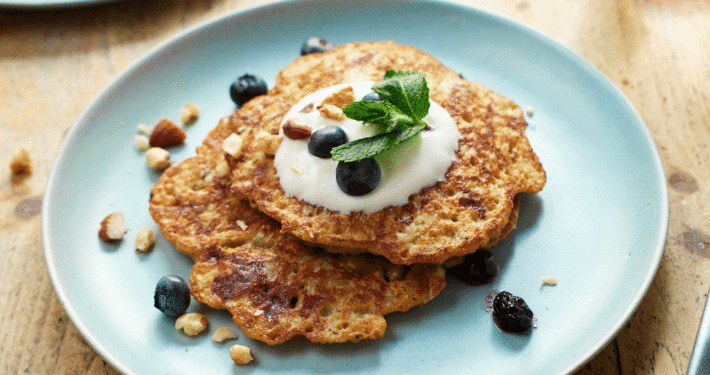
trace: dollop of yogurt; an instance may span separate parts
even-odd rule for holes
[[[316,157],[308,152],[308,139],[294,140],[284,136],[275,156],[274,163],[281,186],[286,194],[309,203],[347,214],[359,211],[368,214],[389,207],[408,203],[409,196],[444,179],[446,172],[456,158],[456,153],[461,136],[454,120],[444,108],[431,101],[428,114],[423,120],[430,127],[418,135],[386,152],[375,157],[383,172],[379,185],[370,193],[360,196],[348,196],[338,186],[336,180],[336,169],[338,161]],[[316,108],[327,96],[349,86],[353,87],[356,102],[369,93],[374,82],[362,81],[352,83],[335,85],[315,92],[301,99],[285,116],[281,125],[293,119],[300,120],[309,126],[313,132],[330,125],[342,128],[348,136],[348,142],[378,134],[378,126],[350,119],[340,121],[324,118]],[[312,111],[302,111],[312,103]]]

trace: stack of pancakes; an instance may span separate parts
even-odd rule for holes
[[[445,268],[479,249],[491,247],[515,228],[519,207],[518,193],[540,191],[545,183],[545,174],[525,135],[526,122],[518,105],[482,86],[467,81],[425,52],[390,42],[368,42],[340,46],[326,53],[302,56],[281,71],[268,95],[254,98],[212,130],[197,151],[197,155],[167,170],[151,191],[150,212],[166,238],[195,261],[190,281],[193,298],[214,308],[230,310],[236,324],[249,336],[273,345],[301,335],[313,342],[326,343],[352,341],[383,336],[386,325],[383,315],[396,311],[404,311],[432,300],[445,286]],[[371,213],[342,214],[289,196],[281,188],[272,159],[280,142],[279,127],[287,111],[307,94],[340,83],[381,80],[387,69],[420,71],[426,75],[431,98],[449,112],[462,134],[456,160],[445,174],[445,179],[409,197],[409,203]],[[242,137],[241,151],[233,156],[223,151],[222,142],[233,133]]]

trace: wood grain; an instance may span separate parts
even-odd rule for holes
[[[129,0],[73,9],[27,10],[0,8],[0,193],[0,302],[0,374],[117,374],[85,341],[71,322],[55,294],[43,258],[38,201],[42,198],[49,173],[66,133],[84,108],[117,76],[155,46],[187,28],[218,16],[271,1],[195,0],[150,2]],[[619,334],[576,374],[647,374],[672,375],[685,373],[707,293],[710,276],[710,136],[710,2],[703,0],[578,0],[458,0],[511,18],[550,36],[585,58],[618,86],[642,116],[660,152],[670,189],[670,226],[662,262],[651,287],[635,313]],[[22,146],[30,152],[34,171],[30,177],[12,179],[8,168],[13,150]]]

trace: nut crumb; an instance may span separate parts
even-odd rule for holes
[[[141,134],[149,137],[150,136],[152,132],[152,128],[144,124],[138,124],[137,127],[137,132]]]
[[[117,211],[110,214],[103,219],[100,224],[100,228],[98,234],[101,240],[105,242],[121,241],[127,232],[127,228],[125,222],[125,218],[122,213]]]
[[[253,357],[251,351],[248,347],[241,345],[237,344],[230,348],[230,356],[236,365],[241,365],[246,364],[252,361]]]
[[[531,106],[526,106],[526,108],[525,110],[527,115],[529,116],[533,116],[534,114],[534,108]]]
[[[150,227],[144,226],[139,228],[135,236],[135,245],[136,251],[141,252],[146,252],[151,250],[156,240],[153,230]]]
[[[168,151],[158,147],[152,147],[147,150],[145,154],[146,162],[149,167],[157,170],[161,170],[165,169],[170,166],[170,155]]]
[[[134,136],[134,145],[137,150],[141,152],[143,152],[147,151],[150,147],[149,143],[149,139],[147,136],[138,134]]]
[[[14,151],[12,159],[10,164],[10,168],[13,176],[28,176],[32,174],[32,169],[30,157],[29,153],[25,148],[21,148]]]
[[[292,170],[295,174],[300,175],[304,174],[305,172],[302,167],[296,164],[292,164],[291,167]]]
[[[555,276],[551,275],[552,276],[545,276],[541,278],[543,285],[548,285],[553,286],[557,285],[557,280]]]
[[[182,329],[184,333],[188,335],[193,336],[197,335],[203,331],[207,328],[208,322],[207,318],[203,315],[199,313],[188,313],[181,316],[176,320],[175,327],[178,330]]]
[[[198,119],[200,112],[199,107],[194,103],[187,103],[181,108],[180,113],[181,120],[183,125],[188,125],[194,123]]]
[[[242,139],[238,134],[232,133],[223,141],[222,148],[226,153],[234,157],[238,156],[241,150],[242,143]]]
[[[216,342],[222,342],[231,339],[237,339],[238,337],[237,333],[229,327],[225,326],[219,326],[213,334],[211,339]]]
[[[245,222],[241,220],[237,220],[236,223],[242,230],[246,230],[248,227],[248,226]]]
[[[282,129],[284,135],[290,139],[295,140],[299,140],[306,139],[310,137],[312,131],[310,127],[302,120],[295,118],[288,121],[283,125]]]
[[[322,105],[332,105],[341,109],[345,106],[354,102],[355,99],[354,94],[354,90],[352,86],[348,86],[344,88],[327,96],[322,102]]]
[[[322,117],[333,120],[338,121],[342,121],[346,118],[341,108],[338,107],[331,104],[322,104],[317,107]]]

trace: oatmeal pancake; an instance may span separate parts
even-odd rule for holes
[[[522,110],[512,101],[479,84],[469,82],[428,54],[413,48],[389,42],[368,42],[339,46],[325,53],[302,56],[287,66],[278,74],[275,85],[266,96],[255,98],[237,113],[250,124],[241,135],[242,147],[234,156],[227,156],[233,184],[231,191],[236,197],[247,199],[263,212],[280,223],[282,232],[290,233],[306,243],[333,251],[356,253],[364,251],[383,256],[395,264],[444,263],[490,246],[512,229],[510,219],[515,216],[515,197],[521,193],[533,193],[541,191],[546,181],[546,175],[525,134],[527,126]],[[368,214],[361,212],[343,213],[301,200],[284,192],[274,165],[274,156],[282,139],[278,132],[286,112],[303,97],[320,89],[343,83],[381,80],[388,69],[425,73],[430,100],[444,108],[454,121],[461,136],[454,161],[442,180],[410,196],[406,204],[388,207]],[[253,114],[254,109],[274,101],[281,105],[269,107],[273,112]]]

